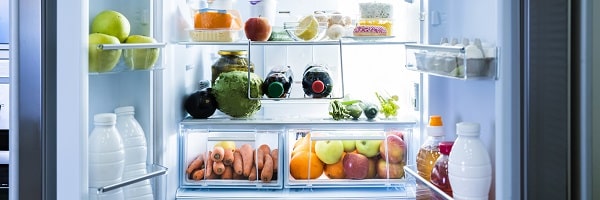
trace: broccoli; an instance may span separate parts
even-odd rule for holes
[[[251,97],[260,98],[263,94],[261,87],[263,81],[259,76],[254,73],[250,72],[250,82],[248,79],[248,72],[244,71],[233,71],[229,72],[225,72],[220,74],[213,85],[212,90],[218,104],[218,109],[222,112],[232,117],[241,118],[249,117],[256,113],[261,107],[261,100],[252,100],[248,98],[248,81],[251,84]]]

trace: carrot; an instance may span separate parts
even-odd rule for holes
[[[233,154],[234,156],[233,165],[234,173],[239,174],[237,175],[241,175],[243,174],[243,170],[242,157],[240,152],[238,148]]]
[[[264,160],[264,162],[263,169],[262,169],[260,177],[263,182],[270,182],[272,178],[273,174],[274,165],[272,164],[274,163],[272,157],[271,158],[270,154],[266,154]]]
[[[262,170],[264,165],[265,160],[264,162],[265,155],[270,154],[271,151],[269,146],[267,144],[263,144],[258,148],[257,153],[257,168],[260,170]]]
[[[218,175],[222,175],[224,173],[225,169],[225,164],[224,166],[223,162],[219,162],[215,161],[214,163],[213,161],[213,172]]]
[[[209,151],[207,155],[208,155],[207,158],[205,166],[205,172],[206,170],[205,174],[207,177],[211,177],[213,170],[213,165],[214,161],[212,160],[210,156],[212,153],[212,151]]]
[[[203,162],[202,154],[200,155],[199,155],[191,162],[186,170],[187,175],[188,174],[192,174],[193,171],[197,169],[200,169],[204,163]]]
[[[256,172],[257,170],[255,166],[253,165],[251,169],[251,171],[248,177],[248,180],[251,181],[255,181],[257,178],[257,172]]]
[[[223,157],[223,163],[228,166],[232,165],[234,161],[235,158],[233,154],[235,150],[231,149],[225,149]]]
[[[238,174],[234,172],[233,174],[233,178],[231,179],[238,180],[243,180],[247,178],[241,174]]]
[[[225,151],[223,147],[219,146],[215,146],[211,155],[211,157],[214,161],[219,162],[223,160],[224,155]]]
[[[254,160],[253,155],[253,151],[252,147],[248,144],[245,144],[240,147],[240,153],[242,158],[243,170],[243,175],[248,177],[251,172],[252,167],[254,166],[253,162]]]
[[[270,155],[273,161],[273,171],[276,172],[278,171],[278,149],[273,149],[270,153]]]
[[[213,173],[209,176],[206,176],[206,179],[220,179],[220,175],[215,174],[217,173]]]
[[[192,179],[195,180],[202,180],[204,178],[204,174],[205,174],[203,169],[198,169],[200,170],[196,170],[193,172]]]
[[[221,179],[233,179],[233,168],[230,166],[225,166],[225,169],[222,175],[221,174]]]

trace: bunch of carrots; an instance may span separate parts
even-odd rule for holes
[[[235,149],[226,149],[221,146],[216,146],[210,151],[205,154],[199,155],[187,166],[186,173],[191,180],[215,179],[228,179],[256,181],[258,179],[264,182],[269,182],[276,179],[278,167],[278,149],[272,149],[266,144],[262,144],[255,151],[250,144],[245,144],[240,147]]]

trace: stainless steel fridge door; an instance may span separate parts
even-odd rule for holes
[[[51,199],[56,196],[56,90],[56,2],[39,0],[10,0],[10,59],[10,77],[11,105],[10,126],[11,140],[10,147],[11,153],[9,170],[12,172],[9,178],[10,199]]]

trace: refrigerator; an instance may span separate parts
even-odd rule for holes
[[[148,174],[139,178],[152,181],[153,193],[156,199],[304,199],[411,199],[418,198],[416,190],[421,183],[418,178],[407,174],[401,179],[381,179],[356,182],[352,180],[328,180],[304,181],[291,178],[289,164],[293,144],[301,132],[321,132],[321,139],[344,139],[379,138],[387,131],[402,130],[408,146],[407,167],[414,166],[418,148],[425,138],[429,115],[442,115],[447,140],[456,139],[456,122],[475,122],[481,125],[481,138],[492,161],[493,176],[489,194],[489,199],[510,199],[542,197],[553,194],[565,197],[588,193],[592,188],[564,187],[570,183],[592,181],[569,176],[584,177],[571,171],[576,165],[561,166],[553,165],[545,169],[560,171],[556,181],[549,183],[535,174],[536,166],[553,162],[589,164],[569,157],[575,136],[564,134],[565,130],[575,130],[570,123],[560,123],[571,115],[569,109],[557,110],[557,118],[547,119],[540,115],[547,106],[570,107],[566,100],[541,99],[531,102],[537,92],[550,95],[549,85],[536,85],[544,80],[531,72],[541,68],[534,54],[547,45],[558,49],[561,56],[569,52],[563,50],[572,43],[559,43],[566,46],[553,46],[546,42],[554,38],[542,38],[544,25],[564,24],[572,17],[569,12],[558,12],[556,21],[545,17],[571,3],[559,0],[547,5],[536,1],[480,1],[470,0],[450,1],[430,0],[380,1],[394,5],[393,29],[395,37],[376,41],[366,41],[351,37],[338,40],[303,42],[248,42],[241,31],[241,39],[233,42],[193,42],[188,36],[191,18],[186,0],[171,1],[151,0],[131,2],[117,1],[79,1],[69,0],[53,2],[34,0],[21,1],[11,0],[10,4],[11,52],[11,129],[10,186],[10,199],[92,199],[136,180],[99,188],[89,188],[89,135],[94,127],[93,120],[95,114],[111,112],[118,106],[134,106],[136,118],[144,130],[148,147]],[[308,63],[318,62],[330,65],[338,84],[330,98],[318,99],[307,98],[274,100],[261,99],[261,109],[249,119],[232,119],[218,110],[210,119],[191,119],[183,108],[184,99],[198,88],[198,81],[210,79],[211,65],[218,59],[217,50],[243,49],[248,51],[248,57],[255,65],[257,74],[264,77],[272,65],[294,65],[295,78],[302,79],[301,72]],[[207,151],[214,142],[225,139],[257,146],[265,141],[280,148],[280,168],[275,181],[268,184],[253,182],[192,181],[185,177],[185,169],[195,154]],[[88,42],[92,17],[106,9],[116,10],[124,14],[132,24],[130,33],[153,36],[158,42],[147,45],[104,45],[105,50],[115,49],[158,48],[161,56],[151,70],[131,71],[127,70],[104,73],[88,72]],[[449,74],[422,68],[416,55],[420,52],[456,52],[464,54],[464,49],[441,47],[441,38],[479,39],[492,50],[485,74]],[[376,121],[332,120],[328,114],[329,102],[353,97],[375,102],[374,91],[399,96],[399,116],[388,120],[380,115]],[[301,1],[278,0],[276,10],[301,16],[317,11],[337,10],[356,16],[359,3],[372,1],[355,0]],[[251,14],[250,2],[238,0],[233,5],[245,21]],[[559,154],[546,155],[542,144],[557,144]],[[550,70],[563,70],[559,62],[549,62]],[[559,136],[545,139],[540,130]],[[292,93],[301,93],[301,85],[295,84]],[[553,121],[559,129],[543,129]],[[275,22],[283,22],[288,16],[277,15]],[[557,9],[539,10],[532,4]],[[566,32],[558,32],[558,39],[563,42]],[[540,191],[546,186],[556,193]],[[583,146],[581,152],[587,152],[592,146]],[[561,88],[566,88],[565,82],[557,82]]]

